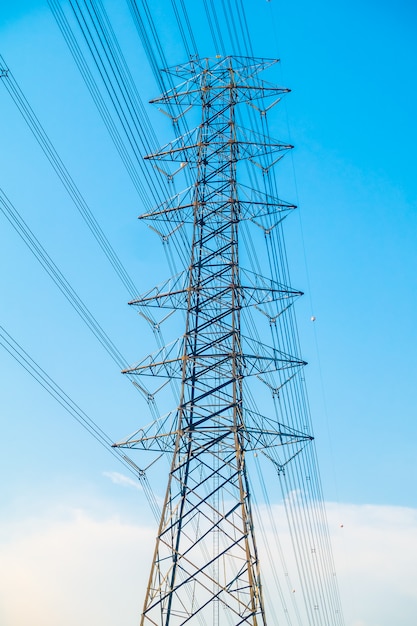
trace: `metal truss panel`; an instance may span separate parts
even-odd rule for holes
[[[210,184],[206,181],[204,199],[199,198],[194,187],[190,187],[172,197],[152,211],[141,215],[139,219],[151,222],[163,222],[170,225],[167,232],[173,232],[178,225],[194,223],[195,208],[198,204],[207,206],[207,211],[220,218],[224,215],[224,211],[230,203],[238,203],[237,211],[240,221],[245,220],[251,221],[268,233],[274,228],[286,217],[288,213],[297,207],[293,204],[241,184],[236,184],[236,198],[230,198],[230,185],[223,183]]]
[[[230,76],[230,70],[239,73],[246,83],[257,74],[276,64],[279,59],[264,58],[260,57],[228,56],[219,58],[201,58],[193,59],[183,64],[179,64],[163,69],[163,72],[179,77],[183,76],[187,78],[206,72],[213,76],[226,72],[226,76]]]
[[[222,329],[215,333],[210,327],[210,333],[198,332],[199,343],[195,345],[194,351],[191,355],[184,349],[189,339],[182,337],[155,352],[130,368],[123,370],[123,373],[172,378],[191,378],[186,369],[192,369],[194,378],[204,376],[210,379],[215,379],[222,375],[227,374],[231,359],[236,359],[235,379],[305,366],[306,362],[257,341],[249,337],[241,337],[243,344],[247,347],[244,353],[241,347],[232,347],[235,340],[231,331],[225,334]]]
[[[209,167],[209,157],[230,150],[230,145],[235,145],[237,149],[236,157],[240,160],[249,159],[257,164],[260,159],[269,159],[268,169],[282,158],[283,153],[293,148],[291,144],[271,140],[269,136],[262,135],[252,130],[239,127],[235,128],[235,133],[230,137],[230,125],[225,122],[220,131],[213,131],[205,137],[201,138],[201,128],[197,127],[165,145],[159,152],[145,156],[145,159],[155,160],[178,161],[185,163],[190,167],[198,167],[202,164]],[[205,152],[203,159],[198,158],[204,148]],[[216,172],[217,166],[212,166]]]

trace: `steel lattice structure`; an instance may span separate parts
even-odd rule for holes
[[[238,169],[247,161],[267,177],[270,169],[292,146],[239,126],[239,107],[249,107],[262,117],[288,91],[260,80],[258,74],[274,62],[265,59],[230,58],[198,60],[167,70],[183,82],[154,101],[181,115],[193,107],[201,109],[201,124],[147,158],[164,168],[163,161],[178,162],[175,169],[187,167],[193,178],[191,186],[142,217],[169,234],[188,223],[191,235],[188,269],[131,303],[138,306],[182,309],[185,313],[184,335],[128,370],[130,374],[160,376],[178,380],[180,400],[177,409],[116,445],[165,452],[173,456],[141,621],[141,625],[220,624],[266,625],[266,620],[245,455],[260,450],[268,457],[281,445],[289,451],[285,462],[273,461],[279,472],[312,438],[306,430],[281,423],[278,419],[264,417],[251,408],[246,394],[246,381],[252,376],[272,388],[271,378],[276,372],[280,380],[273,389],[276,396],[305,364],[299,357],[291,356],[277,347],[269,347],[243,331],[242,316],[245,309],[273,307],[275,320],[300,293],[270,276],[266,277],[244,268],[240,260],[240,228],[245,220],[263,225],[265,232],[275,227],[294,206],[265,192],[240,183]]]

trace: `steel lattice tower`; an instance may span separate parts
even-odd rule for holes
[[[153,101],[183,112],[195,106],[201,109],[201,123],[149,158],[156,162],[171,161],[187,166],[193,177],[192,186],[141,218],[155,222],[171,232],[184,223],[190,223],[191,238],[188,269],[134,301],[134,305],[183,309],[185,313],[185,330],[182,337],[128,370],[130,374],[161,376],[179,380],[179,404],[175,411],[117,445],[166,452],[173,456],[141,621],[141,625],[220,624],[266,625],[266,621],[245,456],[250,451],[285,445],[298,446],[310,440],[311,435],[271,420],[267,422],[246,406],[245,379],[254,376],[260,378],[279,371],[283,385],[304,365],[303,361],[259,342],[242,332],[242,312],[245,307],[280,303],[284,310],[300,292],[244,269],[239,260],[240,227],[244,220],[270,221],[294,207],[258,190],[241,187],[238,177],[238,165],[248,160],[267,171],[291,147],[239,126],[237,120],[239,107],[256,106],[261,113],[289,90],[272,86],[260,80],[258,74],[273,63],[267,59],[229,58],[193,61],[168,71],[184,82]]]

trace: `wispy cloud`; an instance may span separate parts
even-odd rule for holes
[[[64,521],[60,511],[59,519],[52,520],[49,516],[40,524],[31,520],[20,526],[18,537],[14,534],[13,541],[0,543],[0,624],[7,626],[21,626],[25,624],[36,626],[74,626],[78,624],[88,624],[92,626],[112,626],[119,623],[128,626],[136,626],[144,589],[146,589],[147,565],[150,561],[155,532],[153,528],[147,528],[125,523],[117,519],[97,520],[81,511],[68,511]]]
[[[357,626],[387,626],[391,624],[400,624],[404,626],[411,626],[416,623],[417,607],[417,510],[403,507],[384,506],[328,505],[328,512],[339,583],[343,593],[346,617],[349,616],[348,625]]]
[[[131,487],[136,488],[134,489],[142,490],[142,487],[138,481],[131,478],[123,474],[116,472],[103,472],[103,475],[111,480],[112,483],[124,486]]]

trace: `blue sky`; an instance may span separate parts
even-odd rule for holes
[[[415,446],[417,432],[415,392],[417,179],[415,174],[417,41],[415,35],[416,9],[411,2],[290,3],[247,0],[247,9],[256,55],[281,58],[278,80],[293,91],[285,101],[289,139],[295,146],[288,171],[295,167],[284,196],[300,205],[300,212],[287,220],[288,252],[293,285],[307,293],[298,306],[298,319],[314,427],[347,626],[415,625],[417,595],[410,582],[415,578],[417,516]],[[90,624],[136,623],[141,599],[137,592],[148,574],[135,566],[148,557],[145,548],[155,531],[142,493],[125,477],[123,469],[83,431],[5,351],[1,350],[2,481],[0,547],[2,555],[0,621],[11,626],[27,623],[26,606],[14,600],[23,594],[31,603],[38,624],[72,626],[88,615]],[[0,51],[82,193],[137,284],[146,289],[168,275],[155,239],[136,219],[142,205],[100,120],[45,2],[4,2],[0,11]],[[0,323],[115,441],[148,420],[147,407],[67,303],[6,221],[0,214]],[[0,83],[2,131],[0,155],[1,187],[130,363],[154,349],[154,341],[143,321],[126,305],[128,295],[105,260],[5,90]],[[126,51],[144,103],[159,94],[123,4],[110,1],[107,5],[126,41]],[[173,63],[183,61],[183,50],[170,20],[164,21],[163,41]],[[148,110],[162,145],[170,139],[165,121],[149,105]],[[56,581],[63,578],[77,603],[69,603]],[[211,56],[217,52],[201,32],[202,53]]]

